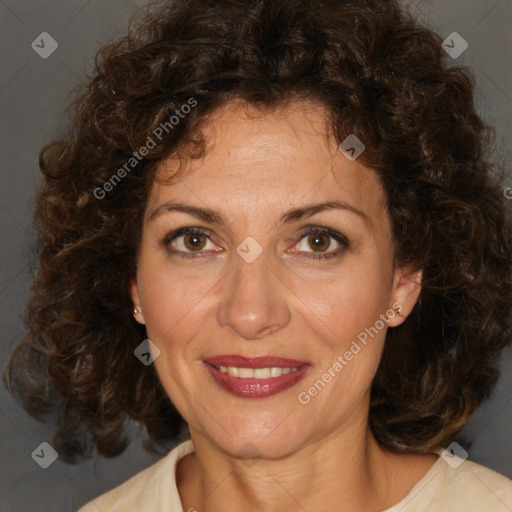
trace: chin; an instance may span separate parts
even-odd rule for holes
[[[248,418],[244,420],[233,418],[220,424],[226,425],[226,430],[218,427],[215,432],[207,433],[207,437],[223,451],[234,457],[254,459],[262,458],[269,459],[279,459],[297,451],[306,440],[304,428],[293,422],[293,413],[287,417],[285,413],[282,417],[271,416],[265,421],[260,418],[258,420]]]

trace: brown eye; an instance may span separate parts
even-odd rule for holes
[[[291,252],[296,254],[315,259],[324,259],[337,257],[341,257],[346,249],[350,247],[349,241],[345,236],[338,232],[327,228],[317,227],[312,227],[302,234],[298,243],[293,248]]]
[[[308,242],[311,248],[316,252],[323,252],[329,248],[331,243],[330,237],[328,235],[321,233],[313,233],[308,238]]]
[[[222,251],[222,248],[217,247],[211,240],[211,233],[198,228],[181,228],[173,232],[163,239],[164,246],[173,254],[180,255],[186,257],[202,257],[209,253]]]
[[[197,233],[189,233],[184,236],[183,242],[186,248],[192,251],[196,251],[200,250],[204,248],[206,244],[207,238],[205,235]]]

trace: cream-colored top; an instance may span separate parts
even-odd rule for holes
[[[430,469],[417,483],[402,501],[382,512],[512,512],[512,480],[482,465],[453,456],[448,464],[441,456]],[[178,445],[158,461],[117,487],[103,494],[81,508],[78,512],[192,512],[195,510],[183,511],[176,483],[176,467],[179,460],[189,454],[195,452],[191,439]]]

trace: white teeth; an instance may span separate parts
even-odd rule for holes
[[[254,369],[253,373],[253,377],[256,378],[261,379],[265,379],[270,378],[271,374],[271,369],[269,368],[257,368],[259,369]]]
[[[266,379],[273,377],[278,377],[285,374],[296,372],[299,368],[290,368],[270,367],[253,369],[251,368],[219,366],[219,368],[222,373],[227,373],[231,376],[245,379],[249,378]]]
[[[227,372],[230,376],[239,377],[239,368],[235,367],[228,367],[227,370]]]
[[[282,372],[281,368],[277,367],[272,367],[271,369],[270,367],[271,373],[271,377],[277,377],[282,375]]]
[[[254,376],[254,370],[249,368],[239,368],[235,369],[238,371],[238,377],[243,378],[253,378]]]

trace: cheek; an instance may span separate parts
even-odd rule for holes
[[[318,407],[322,404],[328,405],[332,400],[346,402],[346,407],[351,409],[369,389],[380,362],[388,324],[381,318],[388,313],[390,288],[389,283],[389,272],[384,272],[375,260],[362,265],[362,259],[354,260],[352,265],[348,266],[335,278],[306,286],[299,279],[295,283],[295,291],[301,298],[300,312],[304,322],[309,327],[301,331],[313,334],[320,359],[307,382],[301,389]],[[346,411],[342,406],[340,413]]]
[[[202,279],[185,278],[177,272],[169,272],[169,268],[160,267],[146,263],[138,265],[142,271],[139,277],[139,288],[148,338],[156,344],[160,350],[160,356],[156,359],[154,364],[160,380],[168,396],[183,416],[189,418],[193,412],[189,403],[191,386],[185,383],[193,382],[194,374],[197,370],[196,366],[197,346],[193,341],[199,339],[211,314],[209,310],[208,292],[213,285]]]
[[[191,337],[194,333],[193,329],[199,330],[204,323],[202,320],[205,316],[208,305],[208,294],[212,287],[213,281],[206,279],[200,279],[192,276],[184,277],[178,272],[169,272],[169,268],[160,268],[156,265],[147,264],[139,266],[145,270],[139,276],[139,290],[148,336],[163,341],[168,338],[183,339],[180,333],[179,337],[176,333],[188,332]]]
[[[326,280],[305,282],[297,278],[293,283],[293,291],[300,300],[297,304],[301,311],[304,318],[308,319],[308,323],[316,325],[329,342],[331,348],[342,348],[349,341],[355,338],[367,328],[373,326],[388,309],[390,297],[389,272],[383,272],[375,262],[362,265],[354,259],[354,264],[342,270],[337,274]]]

